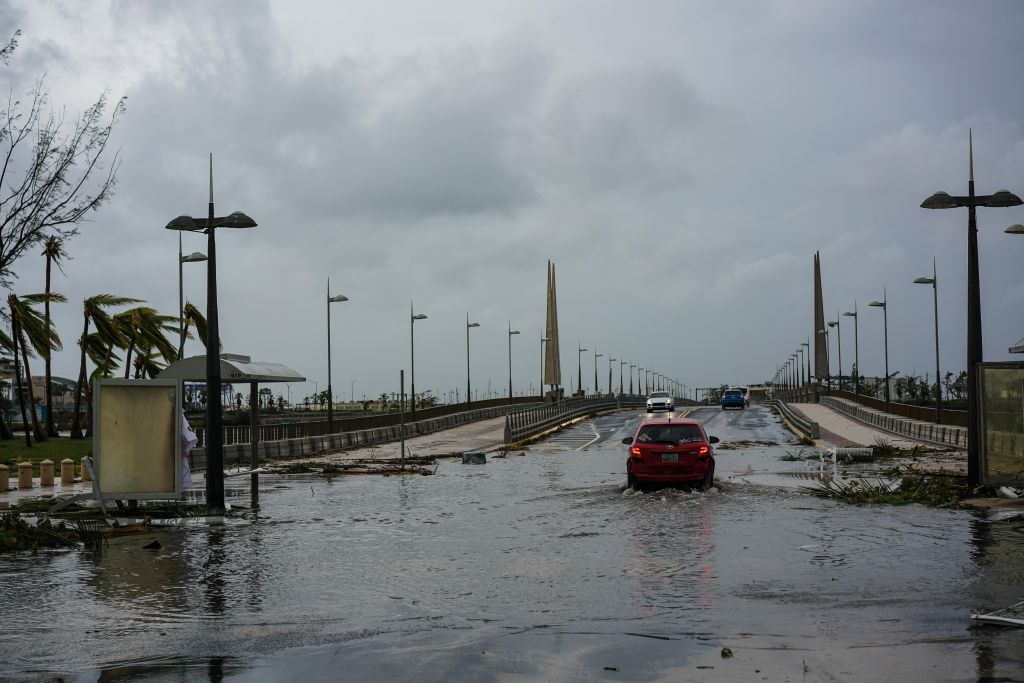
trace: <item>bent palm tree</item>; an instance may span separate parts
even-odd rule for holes
[[[0,439],[7,440],[13,439],[13,433],[7,423],[5,411],[0,411]],[[0,330],[0,350],[9,353],[14,353],[14,344],[12,339],[4,331]]]
[[[46,301],[64,302],[65,298],[58,294],[36,294],[26,295],[20,298],[13,293],[8,296],[8,303],[12,320],[12,329],[15,348],[15,358],[19,347],[24,366],[29,400],[29,416],[31,420],[33,433],[37,442],[45,441],[47,436],[41,428],[33,405],[34,389],[28,358],[36,352],[43,355],[51,350],[58,350],[62,348],[61,341],[52,327],[33,306]],[[20,376],[18,382],[19,399],[21,395]]]
[[[113,316],[114,323],[126,340],[126,354],[124,362],[124,379],[129,378],[132,366],[132,355],[136,350],[146,354],[149,349],[154,349],[167,362],[173,362],[177,356],[176,349],[164,335],[165,332],[178,334],[177,318],[160,314],[152,308],[141,306],[124,311]]]
[[[79,340],[81,351],[80,369],[75,391],[74,417],[71,432],[71,438],[83,438],[80,413],[83,394],[91,406],[86,369],[87,356],[91,357],[97,366],[101,367],[110,355],[107,351],[114,346],[123,347],[126,343],[106,309],[113,306],[119,306],[134,303],[142,303],[139,299],[120,297],[108,294],[98,294],[84,300],[83,305],[84,325],[82,334]],[[90,323],[97,329],[95,334],[89,333]],[[89,423],[91,426],[91,409]],[[104,367],[105,372],[109,369]]]
[[[207,321],[203,314],[191,302],[187,302],[184,307],[184,312],[183,317],[184,321],[182,341],[179,350],[179,359],[183,357],[184,349],[184,339],[189,337],[189,327],[194,324],[196,328],[197,335],[205,348],[207,344]]]
[[[51,236],[45,240],[42,255],[46,258],[45,281],[45,293],[47,297],[44,303],[44,324],[46,329],[50,329],[50,310],[51,276],[52,266],[55,262],[62,273],[61,260],[66,257],[61,239]],[[57,428],[53,416],[51,359],[52,355],[48,347],[43,354],[45,365],[44,375],[45,379],[46,425],[46,432],[48,437],[54,437],[58,436]]]

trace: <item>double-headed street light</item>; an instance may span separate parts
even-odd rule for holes
[[[608,360],[608,392],[609,396],[614,395],[613,385],[612,383],[613,379],[612,364],[618,360],[612,357],[609,353]]]
[[[968,192],[967,196],[952,196],[944,192],[937,192],[922,202],[921,207],[928,209],[945,209],[963,207],[968,209],[967,249],[968,267],[967,298],[967,357],[968,389],[968,482],[972,487],[981,483],[980,440],[980,398],[978,390],[978,365],[983,359],[981,308],[976,209],[980,206],[997,208],[1018,206],[1023,203],[1020,197],[1006,190],[1001,190],[991,195],[975,195],[972,135],[969,131],[969,169]]]
[[[888,363],[887,323],[887,298],[885,288],[883,286],[883,299],[880,301],[873,301],[869,303],[869,306],[881,308],[883,312],[884,334],[885,380],[885,410],[887,413],[891,412],[890,395],[890,383]]]
[[[217,297],[215,228],[242,229],[256,227],[257,223],[243,212],[238,211],[223,217],[215,217],[214,212],[212,170],[212,153],[210,159],[210,172],[208,213],[206,218],[195,218],[184,215],[176,217],[166,225],[166,229],[206,232],[208,238],[207,285],[207,334],[206,367],[207,396],[206,411],[206,449],[207,461],[206,484],[206,501],[209,508],[224,509],[223,435],[222,431],[220,346]]]
[[[410,378],[411,418],[415,422],[416,408],[415,377],[414,331],[414,325],[417,320],[423,320],[429,317],[423,313],[415,314],[413,311],[413,303],[411,300],[410,305],[410,344],[411,366]]]
[[[330,296],[329,276],[327,282],[327,345],[328,379],[327,387],[328,399],[328,429],[329,433],[333,433],[333,397],[332,386],[331,363],[331,322],[330,311],[332,303],[348,301],[348,297],[342,294]]]
[[[597,359],[604,356],[604,354],[597,353],[596,347],[594,353],[594,378],[595,382],[594,391],[595,395],[600,395],[598,380],[597,369]]]
[[[623,394],[623,390],[624,386],[623,381],[623,367],[630,364],[628,361],[620,359],[620,390],[619,392],[620,398]]]
[[[854,393],[859,396],[859,375],[861,371],[861,368],[859,364],[859,339],[858,316],[856,302],[856,300],[853,312],[844,312],[842,316],[852,317],[854,318],[855,328],[855,361],[854,365],[855,369],[853,373],[854,385]]]
[[[179,247],[178,264],[179,286],[179,338],[178,359],[183,358],[185,341],[183,287],[183,264],[187,263],[207,261],[208,257],[200,252],[196,251],[188,255],[182,255],[182,243],[181,232],[179,229]]]
[[[469,349],[470,343],[469,329],[481,326],[476,322],[470,322],[468,312],[467,310],[466,319],[466,350],[467,372],[467,378],[466,401],[468,403],[472,401],[471,397],[470,368],[470,353]]]
[[[509,401],[511,404],[513,399],[512,376],[511,342],[512,335],[520,335],[519,330],[512,330],[509,320],[508,329],[508,354],[509,376]]]
[[[637,367],[635,363],[629,363],[630,373],[630,396],[634,395],[633,374],[633,369]]]

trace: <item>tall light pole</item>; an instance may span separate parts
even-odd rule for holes
[[[802,344],[796,351],[797,369],[798,386],[802,388],[805,385],[803,373],[803,358],[804,356]]]
[[[508,331],[508,355],[509,377],[509,402],[511,405],[513,398],[512,375],[511,336],[520,334],[519,330],[512,330],[509,320]]]
[[[854,393],[859,396],[859,375],[861,371],[861,368],[859,364],[859,339],[858,316],[855,300],[854,310],[851,312],[844,312],[843,315],[849,317],[853,317],[855,325],[855,361],[854,365],[855,369],[853,373],[854,377]]]
[[[415,314],[413,311],[413,302],[410,300],[410,353],[411,357],[410,388],[411,420],[415,422],[416,416],[415,370],[414,337],[414,325],[417,320],[426,320],[428,316],[424,314]]]
[[[1009,207],[1022,205],[1022,199],[1006,190],[1001,190],[991,195],[975,195],[972,134],[969,130],[969,169],[968,192],[967,196],[951,196],[944,192],[937,192],[923,202],[920,207],[928,209],[968,208],[967,252],[968,265],[967,304],[968,437],[968,482],[972,487],[981,483],[980,448],[980,397],[978,391],[978,365],[983,359],[982,330],[976,211],[976,207]]]
[[[808,385],[812,384],[811,362],[810,345],[810,339],[808,336],[808,340],[801,345],[806,349],[807,378],[807,383]]]
[[[220,346],[217,297],[215,228],[250,228],[258,226],[253,219],[239,211],[224,217],[216,217],[214,213],[212,167],[212,154],[210,154],[210,172],[208,214],[204,220],[182,215],[167,223],[166,228],[174,230],[205,231],[208,239],[207,252],[207,339],[206,362],[207,399],[206,410],[206,449],[207,461],[206,484],[206,501],[209,508],[224,509],[223,435],[222,431]]]
[[[927,284],[933,287],[935,341],[936,381],[935,402],[935,420],[936,424],[941,424],[941,403],[942,399],[940,366],[939,345],[938,310],[937,301],[937,271],[935,259],[933,256],[933,275],[931,278],[925,277],[917,277],[913,282],[917,284]]]
[[[826,368],[827,388],[831,389],[831,379],[830,356],[830,345],[828,327],[817,331],[817,335],[824,335],[826,343]]]
[[[328,376],[327,390],[328,396],[328,429],[329,433],[333,433],[333,403],[332,380],[331,357],[331,317],[330,312],[332,303],[348,301],[348,297],[342,294],[331,296],[330,292],[329,277],[327,278],[327,296],[326,300],[327,316],[327,354]]]
[[[596,347],[594,353],[594,365],[595,395],[600,395],[597,370],[597,359],[604,356],[604,354],[597,353]]]
[[[540,394],[543,399],[544,393],[544,368],[545,352],[544,354],[545,345],[550,339],[546,337],[540,337],[541,353],[541,357]]]
[[[873,301],[869,303],[869,306],[881,308],[883,312],[884,334],[885,380],[885,410],[887,413],[891,412],[890,395],[890,385],[888,361],[887,324],[887,297],[885,287],[883,287],[883,299],[880,301]]]
[[[841,336],[840,317],[837,313],[837,317],[835,321],[830,321],[827,323],[828,327],[835,327],[837,332],[838,369],[839,374],[838,385],[839,391],[843,391],[843,378],[842,369],[841,346]]]
[[[623,394],[624,385],[623,382],[623,367],[630,364],[628,361],[622,360],[620,358],[620,390],[619,392],[620,398]]]
[[[588,350],[588,349],[582,347],[578,341],[578,371],[577,375],[578,385],[578,392],[581,396],[583,395],[582,388],[581,361],[581,357],[582,353]]]
[[[200,252],[194,252],[188,255],[182,255],[182,243],[181,230],[179,230],[179,245],[178,264],[179,286],[179,339],[178,358],[181,359],[184,354],[185,336],[184,317],[183,284],[183,264],[187,263],[207,261],[208,257]]]
[[[612,357],[609,353],[608,360],[608,392],[609,396],[614,395],[612,380],[613,382],[612,363],[617,361],[617,359]]]
[[[637,367],[635,363],[629,363],[630,372],[630,396],[634,395],[633,374],[633,369]]]
[[[470,322],[468,312],[467,310],[466,319],[466,353],[467,375],[466,403],[471,403],[470,362],[470,340],[469,329],[481,326],[476,322]]]

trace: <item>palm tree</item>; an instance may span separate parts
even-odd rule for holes
[[[202,312],[190,302],[186,302],[183,315],[184,325],[184,334],[178,352],[179,359],[183,357],[184,351],[184,339],[189,336],[189,329],[190,325],[195,325],[198,337],[205,347],[207,342],[207,322]]]
[[[63,249],[63,243],[60,238],[51,236],[45,240],[42,255],[46,258],[45,281],[45,293],[47,297],[44,303],[44,324],[46,329],[50,330],[50,309],[51,279],[52,266],[55,262],[62,273],[61,261],[66,255]],[[48,345],[43,354],[45,366],[46,433],[48,437],[58,437],[58,432],[53,416],[52,393],[51,351]]]
[[[5,411],[0,411],[0,439],[7,440],[13,439],[14,435],[6,421]],[[4,331],[0,330],[0,350],[9,353],[14,353],[14,344],[12,339]]]
[[[150,307],[139,306],[122,312],[113,316],[114,323],[126,340],[126,354],[124,362],[124,378],[128,379],[132,366],[132,355],[135,350],[148,355],[150,349],[155,349],[163,358],[165,362],[173,362],[177,357],[177,351],[164,335],[164,332],[178,334],[178,321],[176,317],[162,315]]]
[[[109,294],[98,294],[83,300],[84,329],[79,341],[81,352],[80,369],[75,391],[74,417],[70,437],[78,439],[83,437],[80,417],[81,403],[84,393],[91,406],[91,399],[86,373],[86,363],[87,355],[92,358],[98,367],[104,366],[102,362],[96,362],[97,358],[103,360],[111,357],[107,350],[113,346],[124,347],[125,341],[105,309],[112,306],[119,306],[142,301],[138,299],[114,296]],[[90,323],[96,328],[97,332],[93,334],[89,332]],[[89,424],[91,425],[91,414]]]
[[[16,360],[19,347],[25,371],[30,406],[28,412],[31,420],[33,433],[37,442],[46,440],[47,436],[40,427],[34,406],[30,404],[34,396],[34,390],[28,357],[36,352],[43,356],[51,350],[58,350],[62,348],[61,341],[52,327],[32,305],[49,301],[64,302],[65,298],[58,294],[36,294],[26,295],[20,298],[13,293],[8,296],[8,303],[12,320],[12,329]],[[21,392],[20,376],[18,381],[19,401]],[[23,418],[25,410],[22,406]]]

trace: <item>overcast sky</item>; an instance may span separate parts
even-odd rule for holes
[[[332,306],[333,384],[336,395],[374,396],[397,389],[399,369],[409,369],[409,305],[430,317],[416,324],[416,389],[465,389],[465,314],[482,325],[470,333],[474,389],[506,389],[508,324],[523,333],[511,339],[516,393],[539,383],[547,259],[557,263],[563,385],[575,384],[577,343],[583,344],[583,385],[592,387],[596,346],[601,388],[606,391],[609,354],[677,378],[691,387],[764,381],[812,333],[812,253],[821,251],[826,317],[859,306],[859,359],[867,376],[883,372],[882,313],[866,304],[888,292],[890,369],[934,374],[931,290],[911,282],[938,264],[942,369],[965,367],[966,210],[928,211],[918,205],[937,189],[966,195],[968,128],[973,129],[978,192],[1024,191],[1024,4],[1016,2],[905,1],[808,2],[750,1],[465,0],[342,2],[174,1],[0,2],[1,39],[21,28],[20,47],[3,73],[15,95],[27,92],[44,73],[53,104],[77,114],[105,89],[128,102],[115,136],[122,155],[116,196],[82,226],[54,288],[70,300],[53,313],[65,350],[54,358],[54,374],[77,377],[81,299],[100,292],[139,297],[167,315],[177,308],[177,234],[163,228],[177,214],[206,215],[209,152],[213,152],[216,213],[244,210],[260,224],[253,230],[217,233],[222,348],[291,366],[312,381],[290,389],[294,400],[326,385],[326,282],[352,300]],[[1024,238],[1002,232],[1024,218],[1021,208],[978,210],[985,359],[1002,361],[1024,332]],[[43,291],[44,260],[32,252],[17,264],[16,293]],[[185,265],[185,297],[205,310],[205,267]],[[847,373],[853,357],[853,319],[843,318],[843,361]],[[185,234],[185,252],[206,251],[205,236]]]

